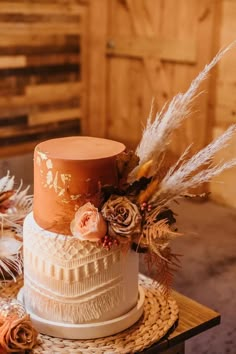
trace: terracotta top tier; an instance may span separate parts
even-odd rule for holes
[[[76,211],[80,206],[89,201],[98,207],[100,203],[99,192],[100,186],[107,184],[117,185],[118,179],[117,173],[116,158],[119,154],[125,150],[125,146],[121,143],[105,139],[89,137],[83,137],[75,136],[48,140],[36,146],[34,154],[34,208],[33,206],[34,217],[39,226],[50,231],[66,235],[71,235],[70,228],[70,224]]]

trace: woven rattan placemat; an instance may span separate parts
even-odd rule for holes
[[[45,335],[39,335],[39,344],[34,348],[33,353],[61,354],[111,354],[115,353],[124,354],[133,353],[141,351],[157,342],[166,335],[171,328],[173,328],[178,318],[178,307],[174,299],[170,297],[166,301],[159,293],[145,277],[140,276],[140,285],[145,289],[145,295],[144,312],[140,320],[131,327],[124,331],[108,337],[91,340],[67,340],[59,338],[50,337]],[[23,284],[23,280],[19,279],[16,283],[8,283],[0,287],[0,297],[15,297],[17,293]]]

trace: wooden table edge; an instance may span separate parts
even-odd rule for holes
[[[220,324],[221,319],[221,315],[217,312],[206,306],[174,290],[173,290],[171,295],[176,301],[179,307],[179,318],[174,329],[172,328],[163,339],[153,345],[145,350],[145,353],[150,353],[151,354],[153,349],[158,349],[158,352],[166,350],[183,342],[203,332]],[[186,311],[187,305],[205,314],[204,319],[196,319],[196,323],[193,327],[191,324],[187,330],[183,330],[184,325],[183,322],[183,315]],[[152,284],[153,280],[147,276],[140,274],[140,279],[146,279],[147,284]]]

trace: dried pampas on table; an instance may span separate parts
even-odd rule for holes
[[[0,179],[0,228],[1,226],[0,235],[0,280],[16,280],[18,275],[22,274],[22,246],[23,238],[22,234],[23,224],[24,217],[32,210],[32,196],[27,194],[29,187],[22,190],[22,181],[16,190],[15,187],[14,176],[10,176],[9,171],[8,174]]]

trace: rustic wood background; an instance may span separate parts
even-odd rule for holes
[[[91,63],[89,71],[93,78],[91,89],[97,91],[97,86],[100,85],[99,93],[96,97],[91,90],[90,94],[93,98],[90,107],[91,111],[96,110],[93,114],[89,114],[88,131],[94,134],[124,141],[135,146],[139,140],[143,126],[148,115],[152,97],[156,97],[157,110],[176,93],[186,90],[195,76],[213,56],[215,41],[215,28],[218,8],[215,1],[181,0],[176,1],[170,0],[116,0],[112,1],[102,0],[98,2],[90,2],[95,14],[99,12],[103,15],[95,16],[90,22],[94,29],[94,35],[99,38],[99,57]],[[210,95],[201,95],[194,110],[193,116],[177,134],[173,144],[173,151],[178,154],[185,146],[195,141],[195,150],[204,145],[209,139],[210,120],[205,118],[210,116],[209,101],[215,93],[211,91]],[[209,91],[210,79],[200,88]],[[96,70],[98,61],[100,70]]]
[[[228,126],[236,122],[236,47],[218,64],[217,70],[217,74],[215,78],[215,86],[216,92],[214,104],[214,119],[211,126],[212,135],[215,137],[223,133]],[[222,204],[228,205],[236,208],[236,190],[235,186],[236,176],[236,168],[233,168],[224,172],[218,177],[214,179],[210,185],[211,194],[213,199]],[[236,2],[231,0],[224,0],[220,2],[220,5],[221,20],[216,30],[219,44],[217,46],[222,47],[236,40]],[[226,159],[236,158],[236,137],[234,137],[229,146],[220,153],[218,155],[215,160],[216,163]]]
[[[236,3],[232,0],[50,0],[3,0],[0,4],[0,157],[4,157],[31,152],[38,141],[51,137],[76,134],[99,136],[123,141],[129,147],[135,147],[140,139],[145,122],[149,112],[152,98],[156,98],[156,109],[158,110],[177,93],[186,90],[195,76],[211,59],[220,48],[235,39],[236,27]],[[236,73],[235,50],[232,50],[220,63],[200,88],[204,93],[200,95],[193,108],[193,114],[174,135],[170,149],[171,155],[174,159],[191,143],[193,152],[204,146],[214,137],[223,132],[228,125],[235,121]],[[220,179],[221,183],[211,183],[212,194],[215,199],[225,204],[236,206],[236,190],[234,186],[234,169],[222,175]],[[236,152],[236,139],[224,154],[231,158]]]
[[[82,114],[82,104],[81,100],[82,84],[81,68],[83,55],[82,50],[82,37],[84,22],[84,8],[79,1],[70,1],[22,0],[18,1],[1,1],[0,6],[0,132],[0,152],[1,156],[11,155],[32,150],[36,142],[51,137],[69,134],[78,134],[80,130],[80,121]]]
[[[85,131],[92,135],[103,136],[121,141],[132,147],[136,146],[141,136],[142,130],[149,112],[152,96],[156,99],[158,110],[177,93],[185,91],[189,86],[192,80],[214,56],[218,50],[236,39],[236,2],[231,0],[107,0],[90,1],[90,15],[89,19],[91,44],[96,51],[95,56],[90,57],[88,71],[90,76],[88,98],[88,116],[85,122]],[[225,130],[231,123],[235,123],[236,77],[236,48],[224,57],[220,64],[212,71],[209,77],[200,88],[201,94],[192,109],[193,113],[190,117],[174,135],[170,146],[171,158],[177,158],[188,145],[192,144],[192,153],[200,149]],[[212,191],[211,198],[223,204],[236,207],[235,168],[224,173],[203,189]],[[229,145],[231,146],[215,159],[216,163],[223,158],[236,157],[236,139]]]

